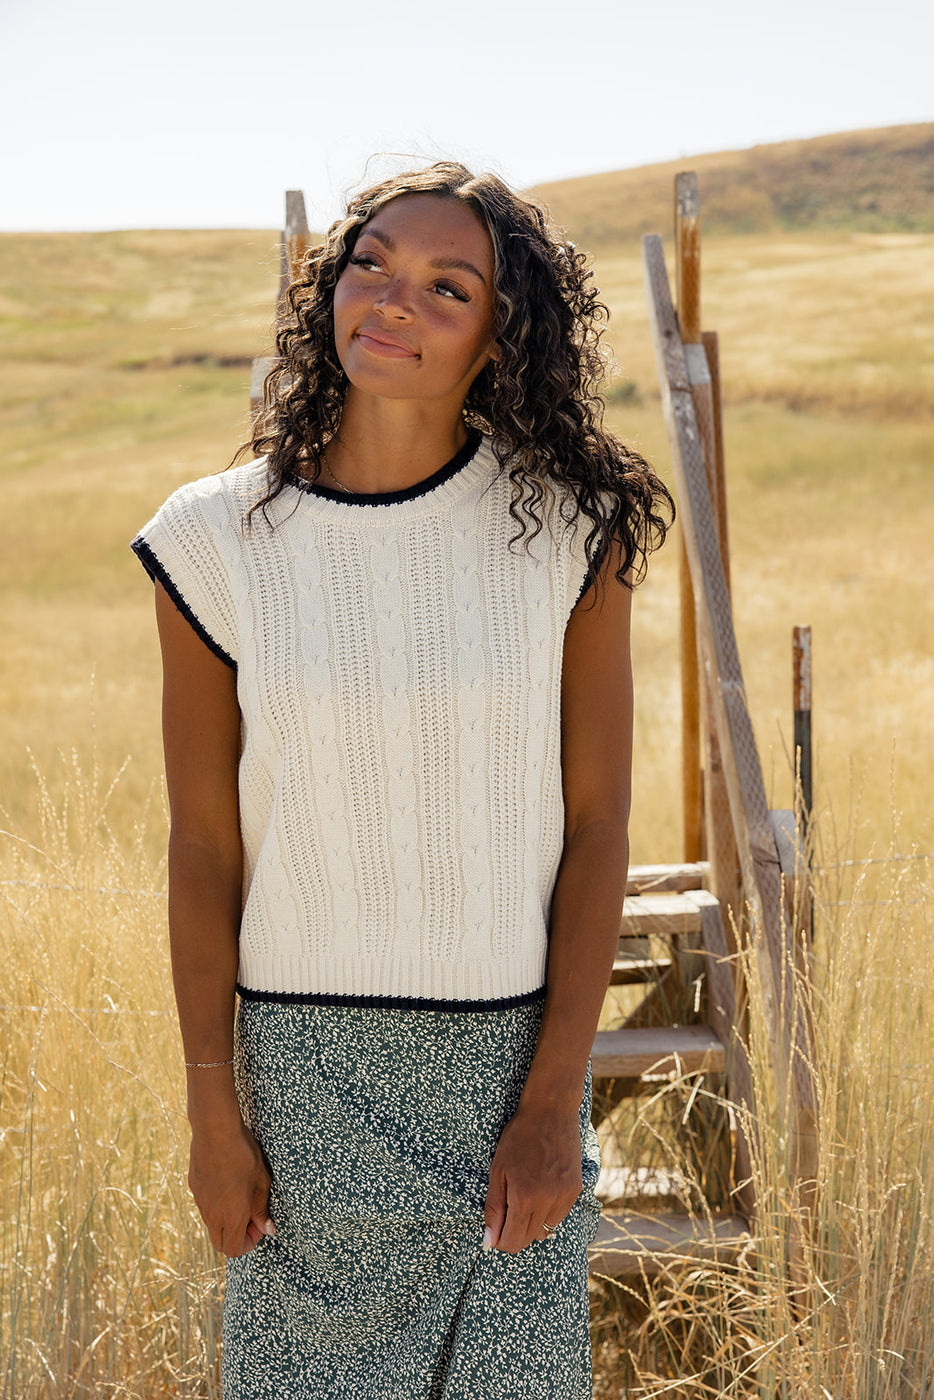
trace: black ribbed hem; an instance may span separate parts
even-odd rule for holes
[[[482,440],[482,433],[471,429],[466,443],[452,459],[423,481],[398,491],[365,494],[355,493],[320,484],[320,480],[309,481],[291,472],[285,472],[282,477],[287,483],[306,493],[354,506],[372,506],[389,505],[419,498],[443,484],[465,467],[476,454]]]
[[[139,536],[131,544],[131,548],[137,556],[151,579],[160,583],[179,611],[185,618],[202,641],[218,658],[235,671],[237,670],[237,663],[206,630],[189,605],[162,564],[143,537]]]
[[[332,1006],[365,1009],[382,1009],[451,1012],[478,1012],[507,1010],[544,1000],[545,986],[534,991],[510,997],[491,1000],[451,1000],[410,997],[345,995],[328,993],[295,993],[252,989],[237,983],[236,991],[243,1000],[287,1005]]]

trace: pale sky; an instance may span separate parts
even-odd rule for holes
[[[0,0],[0,131],[0,229],[93,229],[143,227],[279,227],[285,188],[304,188],[312,228],[322,228],[336,216],[346,194],[388,169],[377,153],[400,153],[397,169],[416,158],[451,156],[499,173],[516,186],[799,137],[934,119],[934,4],[929,0],[784,0],[777,5],[760,0],[463,0],[459,7],[442,0],[304,0]]]

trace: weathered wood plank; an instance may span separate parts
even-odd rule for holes
[[[700,697],[694,598],[685,546],[682,538],[679,568],[680,616],[681,733],[683,842],[682,851],[685,862],[697,862],[706,856],[704,837],[701,746]]]
[[[681,665],[683,854],[686,861],[696,861],[707,856],[702,777],[703,735],[700,680],[698,665],[694,591],[684,541],[682,537],[679,568]],[[674,197],[677,321],[682,342],[701,342],[700,283],[699,199],[696,176],[690,171],[676,175]],[[685,382],[690,385],[690,363],[685,361]],[[665,365],[670,375],[675,369],[675,364]]]
[[[714,1032],[726,1047],[727,1096],[737,1109],[737,1125],[734,1143],[735,1160],[732,1174],[735,1202],[747,1219],[751,1219],[755,1209],[755,1197],[752,1184],[751,1153],[748,1132],[755,1120],[751,1070],[737,1012],[736,973],[727,945],[719,904],[705,907],[702,912],[702,940],[707,962],[707,1020]]]
[[[743,914],[739,866],[717,730],[713,717],[707,676],[699,685],[700,752],[703,775],[704,847],[711,869],[710,885],[724,909],[728,944],[733,947],[732,927],[741,923]],[[683,348],[700,442],[706,480],[714,517],[721,557],[725,570],[723,538],[720,533],[720,518],[725,516],[725,502],[719,499],[725,488],[718,469],[717,434],[717,410],[707,352],[703,343],[684,343]],[[697,658],[698,672],[703,667]],[[699,258],[699,228],[697,234]]]
[[[648,864],[629,866],[627,891],[630,895],[643,893],[692,890],[705,887],[710,868],[706,862],[687,862],[671,864]]]
[[[722,750],[725,775],[744,888],[753,923],[752,937],[761,979],[763,1002],[780,1104],[785,1102],[788,1073],[793,1080],[791,1135],[797,1176],[813,1176],[817,1097],[810,1067],[810,1034],[801,1000],[794,996],[794,950],[784,924],[778,859],[771,831],[759,758],[746,703],[730,605],[711,506],[693,403],[685,384],[687,373],[670,296],[660,238],[648,235],[642,243],[653,338],[678,487],[684,534],[698,605],[699,633]]]
[[[280,241],[280,278],[277,305],[277,317],[281,322],[287,314],[286,294],[290,285],[298,276],[310,243],[310,237],[303,192],[299,190],[287,190],[285,196],[285,222]]]
[[[606,1160],[608,1150],[604,1147],[603,1152],[604,1160],[594,1192],[605,1208],[615,1203],[623,1204],[628,1198],[631,1204],[634,1197],[651,1198],[656,1201],[667,1200],[686,1203],[690,1190],[689,1184],[682,1173],[657,1166],[632,1166]]]
[[[727,590],[731,591],[728,518],[725,475],[725,455],[722,418],[722,398],[718,334],[714,331],[703,331],[702,342],[705,349],[712,391],[716,491],[712,496],[717,508],[717,530]]]
[[[291,262],[288,243],[285,231],[280,234],[280,258],[279,289],[276,308],[276,321],[281,324],[288,315],[287,293],[292,280]]]
[[[677,1027],[624,1028],[619,1030],[596,1032],[592,1056],[594,1078],[635,1078],[647,1075],[660,1076],[698,1073],[702,1071],[721,1074],[725,1066],[725,1047],[708,1025],[689,1025]]]
[[[756,747],[745,703],[739,658],[709,499],[700,439],[690,391],[688,373],[672,306],[660,238],[648,236],[642,240],[651,324],[664,406],[679,489],[679,501],[692,575],[697,577],[701,592],[700,609],[713,651],[711,662],[712,697],[722,733],[731,740],[734,780],[729,786],[732,816],[747,897],[755,908],[761,901],[755,858],[756,849],[762,861],[777,861],[770,832],[767,839],[757,816],[760,806],[768,816]],[[782,1040],[778,1025],[780,977],[776,979],[770,951],[763,945],[760,958],[768,1031],[777,1063]],[[735,760],[738,752],[744,753],[744,761]],[[761,914],[755,922],[762,928]]]
[[[671,958],[629,957],[621,954],[614,962],[610,978],[610,986],[626,986],[641,985],[655,980],[667,974],[671,970],[672,962]]]
[[[309,245],[309,228],[307,220],[304,196],[302,190],[287,190],[286,195],[286,211],[284,237],[288,249],[291,279],[293,280],[298,276]]]
[[[666,936],[701,932],[700,910],[709,904],[716,902],[715,896],[707,890],[697,889],[679,892],[648,892],[638,895],[626,895],[621,926],[621,937],[647,937],[653,934]],[[621,951],[625,952],[625,944],[621,944]]]
[[[737,1216],[725,1216],[708,1219],[682,1214],[652,1216],[608,1213],[602,1217],[589,1257],[591,1273],[617,1277],[639,1275],[651,1277],[671,1267],[694,1261],[727,1262],[754,1244],[745,1220]]]

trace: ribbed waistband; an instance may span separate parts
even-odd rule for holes
[[[531,1002],[542,995],[545,982],[545,954],[469,963],[412,958],[348,955],[342,956],[262,955],[241,947],[238,986],[241,996],[254,999],[336,1005],[465,1010],[502,1009]]]

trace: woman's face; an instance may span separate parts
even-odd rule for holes
[[[490,239],[480,219],[467,205],[431,194],[402,195],[379,210],[362,229],[348,264],[337,283],[334,296],[334,325],[337,354],[350,382],[356,391],[387,398],[427,400],[459,413],[471,384],[496,351],[493,339],[493,253]]]

